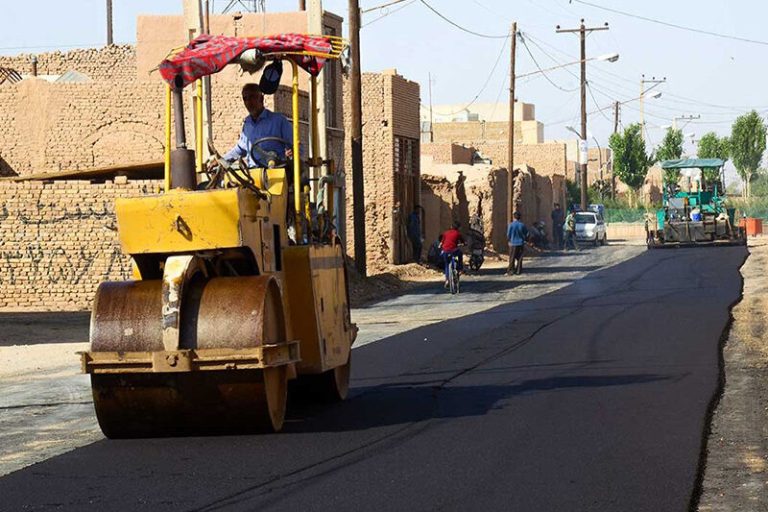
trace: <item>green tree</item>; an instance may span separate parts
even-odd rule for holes
[[[730,157],[730,139],[727,137],[718,137],[715,132],[708,132],[702,136],[698,144],[698,150],[697,154],[698,158],[716,158],[725,161]],[[702,172],[707,183],[719,183],[720,176],[719,175],[720,169],[716,168],[704,168]],[[720,190],[723,190],[721,183]]]
[[[750,190],[751,194],[755,197],[764,197],[768,196],[768,170],[763,168],[756,169],[755,175],[752,181],[750,186]]]
[[[645,142],[642,136],[642,128],[639,122],[626,127],[623,133],[613,133],[609,140],[609,146],[613,153],[613,171],[616,176],[629,187],[635,196],[644,183],[649,168],[655,159],[647,155]]]
[[[750,198],[750,184],[758,168],[766,147],[766,128],[761,117],[753,110],[737,118],[732,127],[732,134],[730,140],[730,152],[733,163],[745,184],[744,188],[746,197]]]
[[[668,128],[661,144],[657,151],[656,156],[659,161],[668,160],[680,159],[683,151],[683,134],[682,130]],[[680,181],[681,169],[664,169],[664,178],[667,183],[672,183],[676,184]]]

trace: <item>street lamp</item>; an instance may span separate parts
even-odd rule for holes
[[[522,78],[533,75],[563,68],[571,65],[580,64],[583,62],[598,61],[616,62],[619,58],[619,53],[610,53],[602,55],[588,58],[583,61],[579,60],[562,64],[548,68],[540,69],[526,73],[516,75],[516,78]]]

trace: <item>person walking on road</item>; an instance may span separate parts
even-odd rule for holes
[[[559,250],[563,248],[563,237],[564,215],[559,203],[555,203],[551,215],[553,233],[555,248]]]
[[[513,222],[509,224],[507,231],[507,235],[509,247],[509,263],[507,271],[507,275],[518,274],[522,273],[523,254],[526,240],[528,236],[528,230],[524,223],[520,221],[521,214],[516,211],[513,215]]]
[[[576,237],[575,218],[575,213],[573,209],[571,209],[566,217],[564,226],[565,234],[564,248],[567,252],[569,249],[569,245],[572,245],[573,249],[577,251],[580,250],[578,244]]]

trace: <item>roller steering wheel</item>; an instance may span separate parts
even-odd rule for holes
[[[276,142],[284,144],[288,148],[292,148],[292,143],[289,141],[283,138],[275,136],[267,136],[255,140],[251,145],[250,155],[252,160],[255,162],[265,162],[267,163],[266,167],[275,168],[282,168],[286,167],[288,160],[284,154],[280,155],[275,151],[269,151],[262,148],[261,145],[267,142]],[[274,165],[268,165],[271,161]]]

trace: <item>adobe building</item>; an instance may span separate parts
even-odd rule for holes
[[[187,43],[182,16],[140,16],[137,23],[137,46],[126,45],[36,55],[36,71],[29,54],[0,58],[0,119],[0,176],[0,228],[0,310],[89,310],[97,285],[104,280],[119,280],[130,276],[130,260],[119,252],[113,208],[114,198],[157,193],[161,186],[164,137],[165,86],[157,72],[151,72],[173,47]],[[212,115],[215,146],[223,152],[236,143],[246,113],[240,95],[241,85],[254,79],[233,69],[221,73],[213,79]],[[211,15],[211,33],[230,35],[254,35],[277,32],[310,32],[307,12]],[[341,71],[335,63],[326,70],[325,93],[331,106],[325,113],[329,128],[328,151],[343,172],[344,139]],[[290,113],[290,93],[283,89],[265,100],[266,107],[282,113]],[[340,34],[342,18],[326,12],[322,21],[327,33]],[[302,140],[306,140],[308,122],[302,120]],[[190,121],[187,117],[188,140],[193,140]],[[191,88],[185,89],[185,102],[189,102]]]
[[[457,219],[465,229],[473,224],[473,216],[481,221],[488,249],[505,255],[507,251],[506,231],[508,220],[509,173],[505,167],[476,161],[473,148],[452,144],[435,143],[422,145],[421,169],[422,173],[422,200],[426,243],[430,244]],[[516,168],[512,174],[513,205],[520,212],[523,222],[530,224],[537,221],[544,221],[551,237],[550,215],[554,203],[564,204],[566,195],[565,181],[563,175],[542,176],[531,167],[526,165],[521,168]]]
[[[373,272],[387,265],[404,263],[412,259],[411,248],[405,230],[407,216],[421,200],[419,121],[420,88],[418,83],[406,79],[398,74],[396,70],[392,69],[379,73],[361,73],[361,86],[363,138],[363,159],[367,265]],[[346,240],[348,254],[354,254],[353,205],[352,195],[348,192],[346,208],[347,221]],[[346,156],[347,190],[351,191],[351,149],[348,145]],[[347,116],[346,124],[352,120]]]

